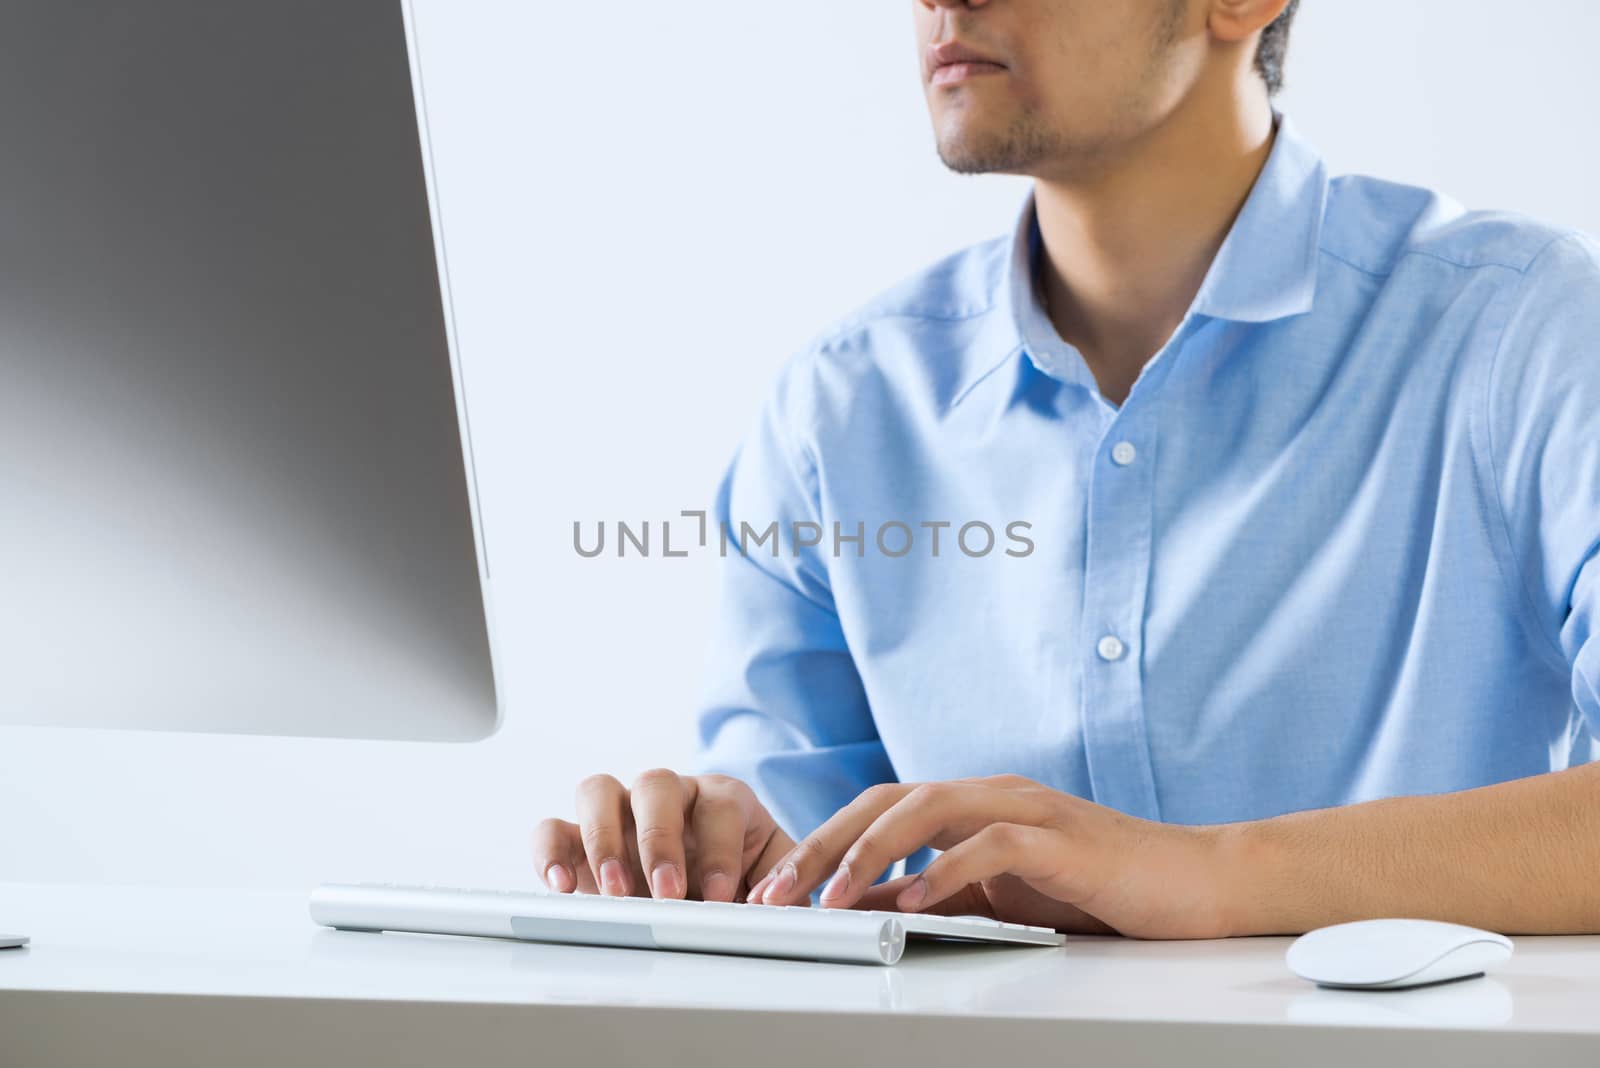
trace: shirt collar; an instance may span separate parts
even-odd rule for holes
[[[1224,320],[1263,323],[1309,312],[1313,305],[1328,181],[1325,165],[1314,149],[1300,137],[1287,116],[1277,115],[1277,134],[1265,165],[1211,265],[1191,306],[1191,313]],[[1012,234],[1002,293],[1016,340],[1041,369],[1060,378],[1084,378],[1084,385],[1094,388],[1087,371],[1054,329],[1038,295],[1034,272],[1041,244],[1032,192],[1028,194]]]
[[[1277,136],[1265,166],[1211,266],[1193,304],[1192,311],[1217,319],[1261,323],[1306,313],[1313,307],[1328,181],[1326,167],[1314,149],[1298,135],[1287,117],[1279,116]]]

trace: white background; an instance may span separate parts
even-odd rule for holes
[[[1003,232],[1024,190],[1016,179],[949,176],[936,161],[917,82],[907,0],[530,3],[485,0],[415,0],[494,585],[508,722],[491,741],[461,746],[0,728],[0,879],[208,885],[298,885],[343,878],[513,887],[532,883],[523,842],[537,816],[567,811],[573,783],[588,770],[630,774],[688,757],[713,584],[712,560],[578,560],[570,545],[572,520],[658,519],[709,503],[718,476],[782,356],[878,290],[956,248]],[[1579,0],[1304,0],[1283,105],[1338,170],[1370,172],[1441,188],[1473,206],[1510,207],[1600,233],[1600,151],[1595,145],[1600,4]]]

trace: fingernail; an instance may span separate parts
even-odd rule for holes
[[[847,865],[841,864],[825,886],[821,894],[821,900],[829,900],[843,896],[849,889],[850,877]]]
[[[624,896],[626,892],[624,881],[624,871],[619,861],[615,859],[608,859],[602,864],[600,873],[602,893],[609,896]]]
[[[567,893],[571,892],[575,884],[572,876],[562,864],[554,863],[547,868],[545,875],[547,886],[559,893]]]
[[[660,898],[677,898],[682,896],[682,883],[676,864],[662,863],[656,866],[652,873],[652,883],[655,897]]]
[[[702,883],[702,898],[711,901],[723,901],[730,900],[735,889],[731,877],[720,871],[715,871],[705,874]]]
[[[913,910],[919,907],[927,897],[928,890],[926,880],[919,876],[897,896],[896,903],[903,910]]]
[[[772,904],[784,898],[793,891],[798,881],[798,873],[793,863],[785,863],[778,872],[772,883],[765,891],[763,899],[766,903]]]

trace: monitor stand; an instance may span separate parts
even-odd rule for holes
[[[26,945],[29,941],[28,936],[0,934],[0,950],[15,948],[20,948]]]

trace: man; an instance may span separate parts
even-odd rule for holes
[[[1284,0],[916,0],[915,21],[940,157],[955,171],[1025,173],[1036,181],[1014,236],[962,252],[882,296],[792,360],[722,487],[721,521],[829,531],[820,543],[730,554],[713,695],[702,722],[707,775],[648,772],[631,789],[600,775],[579,788],[577,823],[549,820],[535,834],[535,862],[553,889],[799,903],[821,887],[821,905],[978,912],[1056,928],[1179,938],[1295,932],[1364,916],[1427,916],[1512,932],[1600,932],[1600,764],[1587,764],[1600,701],[1600,253],[1588,240],[1506,216],[1471,214],[1428,192],[1367,179],[1335,179],[1272,106],[1294,4]],[[1033,551],[968,555],[951,544],[957,527],[1020,520]],[[946,537],[942,554],[861,551],[886,521]],[[879,882],[905,856],[907,874]]]

